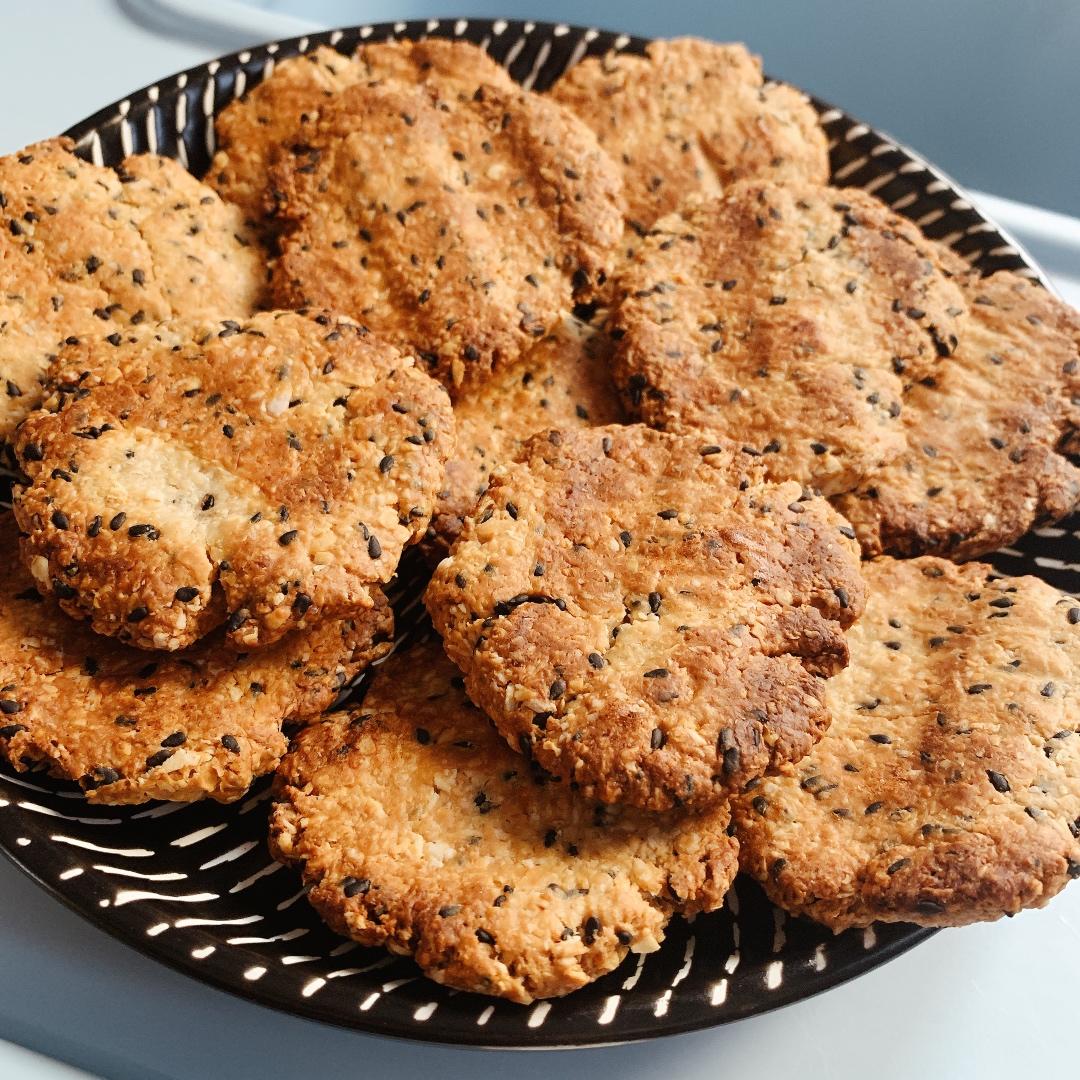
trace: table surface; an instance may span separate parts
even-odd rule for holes
[[[586,1070],[597,1080],[626,1080],[670,1074],[686,1080],[751,1072],[761,1076],[799,1074],[800,1080],[923,1077],[1075,1075],[1076,972],[1080,969],[1080,886],[1041,911],[1024,913],[1012,921],[940,933],[927,943],[857,981],[782,1011],[724,1028],[642,1044],[586,1051],[519,1054],[460,1050],[378,1039],[289,1017],[223,994],[159,965],[94,929],[0,859],[0,1037],[102,1077],[174,1080],[302,1075],[406,1077],[434,1073],[444,1080],[510,1071],[523,1080]],[[172,40],[135,25],[109,0],[53,0],[43,21],[40,5],[13,5],[5,11],[5,61],[0,68],[0,95],[23,104],[3,112],[0,153],[52,133],[164,74],[256,40],[261,35],[236,24],[231,35]],[[1080,224],[997,203],[1048,268],[1067,297],[1080,303],[1080,247],[1061,241],[1071,232],[1080,237]],[[0,1074],[9,1080],[60,1080],[86,1075],[0,1041]],[[269,24],[262,38],[276,36],[280,26]]]

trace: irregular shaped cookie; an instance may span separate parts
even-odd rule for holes
[[[272,280],[276,302],[285,307],[319,306],[339,309],[396,343],[416,350],[432,372],[454,392],[519,359],[579,301],[589,301],[596,286],[606,279],[622,227],[621,181],[615,166],[583,123],[552,101],[517,88],[483,83],[468,98],[460,94],[460,83],[412,85],[394,79],[347,88],[326,103],[305,136],[305,153],[285,155],[273,173],[273,185],[281,200],[276,211],[286,230]]]
[[[991,919],[1044,904],[1080,871],[1080,742],[1074,697],[1080,684],[1080,607],[1035,577],[1001,578],[988,565],[958,565],[928,557],[905,562],[884,558],[864,564],[869,596],[866,612],[848,636],[852,663],[825,687],[833,724],[818,746],[786,775],[753,782],[734,805],[744,868],[760,880],[774,903],[839,930],[883,920],[943,926]]]
[[[600,425],[620,420],[623,414],[611,379],[607,338],[584,323],[568,316],[518,363],[495,374],[485,382],[459,398],[453,409],[458,440],[456,452],[446,465],[445,485],[437,502],[428,536],[441,557],[461,532],[463,519],[486,488],[490,471],[502,462],[514,460],[528,437],[551,426],[567,429]]]
[[[614,369],[629,406],[642,420],[667,431],[719,432],[767,454],[773,474],[798,479],[830,495],[850,490],[881,461],[896,458],[905,446],[900,420],[904,381],[927,374],[955,344],[966,298],[950,276],[967,269],[956,256],[925,241],[915,227],[863,192],[808,185],[776,185],[748,182],[734,185],[724,198],[697,205],[660,223],[621,272],[616,287],[622,299],[611,323],[617,346]]]
[[[171,160],[150,156],[129,157],[117,171],[88,164],[71,153],[71,140],[58,139],[36,144],[0,160],[0,439],[10,439],[16,425],[41,401],[41,383],[49,363],[66,341],[96,334],[124,331],[128,326],[178,316],[243,318],[256,308],[265,284],[264,261],[245,233],[241,214]]]
[[[736,871],[736,843],[728,834],[729,812],[725,804],[699,815],[674,811],[660,816],[591,802],[514,754],[464,695],[460,679],[435,642],[390,659],[381,669],[359,711],[331,716],[299,734],[279,771],[271,820],[271,846],[276,858],[301,867],[310,900],[334,931],[414,957],[425,973],[439,983],[522,1002],[569,993],[615,968],[628,952],[647,953],[659,948],[669,916],[713,910],[720,905]]]
[[[206,796],[225,803],[241,798],[255,777],[271,772],[287,747],[281,723],[312,719],[332,704],[345,682],[390,648],[394,621],[382,592],[373,593],[373,607],[346,621],[328,621],[305,634],[294,634],[270,648],[254,654],[238,654],[223,648],[219,634],[182,653],[157,658],[96,634],[63,614],[52,601],[42,598],[16,556],[16,529],[9,513],[0,522],[0,753],[19,771],[46,766],[52,775],[78,781],[91,802],[136,803],[152,799],[193,800]]]
[[[1080,426],[1080,315],[1031,281],[1003,271],[983,280],[974,276],[964,284],[970,304],[955,353],[922,379],[905,377],[901,422],[906,444],[900,456],[870,471],[855,490],[834,500],[856,529],[865,552],[913,555],[930,552],[961,559],[988,552],[1017,539],[1035,525],[1065,517],[1080,504],[1080,472],[1067,455],[1076,449],[1065,444]]]
[[[611,426],[584,431],[540,433],[527,443],[520,462],[497,470],[449,557],[438,566],[425,599],[448,654],[464,672],[470,698],[487,711],[508,741],[594,797],[656,809],[718,801],[756,775],[805,755],[828,725],[821,677],[835,674],[848,660],[842,632],[862,611],[863,590],[852,531],[829,505],[792,483],[767,482],[759,461],[731,444],[711,445],[638,427]]]
[[[583,60],[569,70],[549,91],[553,97],[572,110],[594,130],[602,147],[623,167],[629,216],[639,230],[647,229],[660,217],[676,210],[691,195],[717,195],[730,183],[743,177],[764,176],[781,181],[827,182],[829,175],[828,146],[814,109],[804,94],[788,85],[763,82],[760,60],[740,44],[721,44],[690,38],[650,43],[644,57],[617,52]]]
[[[403,548],[423,536],[453,441],[450,406],[442,388],[413,366],[413,359],[343,319],[278,312],[202,326],[176,324],[83,341],[62,355],[45,409],[29,417],[20,429],[15,452],[31,482],[15,492],[14,509],[24,534],[21,551],[39,589],[56,595],[68,613],[90,619],[94,629],[149,649],[181,649],[225,620],[227,639],[238,650],[266,646],[294,628],[357,614],[375,602],[375,586],[391,580]]]
[[[1080,499],[1080,475],[1061,453],[1061,443],[1080,423],[1080,315],[1021,278],[1005,272],[979,279],[956,256],[864,193],[855,190],[742,183],[717,200],[660,223],[619,278],[621,304],[613,319],[616,377],[634,414],[663,430],[722,433],[766,454],[772,476],[797,478],[829,495],[852,521],[867,553],[972,555],[986,552],[1021,535],[1036,522],[1065,515]]]
[[[415,84],[434,82],[444,89],[459,80],[462,93],[470,97],[481,82],[513,86],[508,74],[484,51],[465,41],[431,39],[419,42],[399,41],[363,45],[352,58],[322,45],[311,52],[282,62],[254,89],[225,108],[214,121],[218,148],[205,180],[225,198],[241,207],[249,221],[262,224],[273,202],[268,192],[270,158],[280,149],[299,155],[306,154],[306,130],[317,122],[320,108],[337,92],[356,83],[393,79]]]

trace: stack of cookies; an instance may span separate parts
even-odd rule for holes
[[[255,778],[276,770],[270,848],[300,871],[315,909],[341,934],[412,957],[433,980],[522,1002],[568,993],[661,943],[669,919],[717,909],[740,867],[782,908],[839,930],[883,920],[954,926],[1043,905],[1080,871],[1080,605],[1035,578],[1006,579],[974,559],[1080,506],[1080,472],[1068,457],[1080,422],[1080,315],[1011,272],[985,278],[866,192],[829,186],[827,145],[811,103],[792,87],[767,82],[745,48],[684,39],[579,62],[545,95],[523,89],[483,52],[460,41],[368,44],[349,58],[326,48],[289,61],[217,118],[218,152],[202,184],[168,160],[135,156],[115,170],[85,164],[59,139],[0,161],[0,432],[21,475],[0,544],[8,579],[0,595],[0,749],[16,769],[47,768],[99,802],[241,797]],[[394,619],[384,591],[413,544],[433,568],[424,596],[434,633],[383,663],[359,705],[327,711],[362,670],[391,651]]]

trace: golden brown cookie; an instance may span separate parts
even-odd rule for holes
[[[754,781],[734,805],[744,868],[761,881],[772,900],[792,912],[809,916],[838,931],[880,920],[938,926],[967,924],[1043,905],[1080,871],[1080,739],[1075,701],[1080,684],[1080,607],[1035,577],[1001,578],[989,566],[973,563],[962,566],[927,557],[905,562],[884,558],[864,564],[869,596],[866,612],[848,636],[852,663],[825,687],[833,725],[815,749],[785,775]]]
[[[545,428],[557,427],[563,430],[607,424],[622,419],[622,411],[610,375],[610,352],[606,336],[568,315],[519,362],[492,375],[489,379],[460,397],[453,407],[458,447],[446,466],[445,482],[433,516],[428,538],[440,558],[461,532],[463,519],[486,488],[490,472],[501,462],[514,460],[528,437]]]
[[[759,460],[733,447],[659,433],[639,425],[539,434],[528,441],[519,463],[498,469],[448,558],[436,570],[425,599],[449,655],[463,671],[470,698],[486,711],[509,742],[596,798],[656,809],[717,803],[754,776],[805,755],[828,725],[822,680],[847,664],[843,631],[862,611],[863,589],[852,531],[824,500],[809,495],[795,482],[767,482]]]
[[[626,265],[616,284],[622,300],[612,319],[615,376],[634,415],[663,430],[723,434],[765,455],[771,476],[795,478],[833,498],[855,525],[867,553],[917,554],[929,551],[964,557],[985,552],[1022,534],[1038,520],[1063,516],[1078,502],[1080,476],[1057,450],[1079,419],[1080,316],[1044,292],[1011,273],[980,280],[959,258],[873,198],[858,190],[743,182],[718,199],[662,221]]]
[[[656,951],[672,914],[711,911],[720,905],[736,871],[736,843],[728,834],[729,812],[725,804],[700,815],[676,811],[659,816],[590,801],[537,770],[511,751],[465,696],[455,670],[434,641],[391,659],[382,667],[359,711],[333,714],[300,734],[280,768],[271,820],[271,846],[277,859],[301,867],[310,900],[334,931],[414,957],[426,975],[443,984],[522,1002],[569,993],[615,968],[628,953]]]
[[[55,594],[69,614],[90,619],[94,629],[148,649],[179,650],[225,621],[227,640],[238,650],[270,645],[290,630],[359,614],[393,575],[403,549],[424,534],[453,439],[451,410],[443,388],[414,367],[413,359],[340,318],[277,312],[206,325],[168,324],[108,337],[89,338],[63,352],[44,409],[28,418],[19,431],[15,454],[31,481],[14,493],[15,512],[24,533],[22,556],[41,592]]]
[[[780,181],[826,182],[829,176],[828,147],[814,109],[804,94],[790,86],[763,81],[760,60],[740,44],[718,44],[696,38],[651,42],[644,57],[617,52],[583,60],[567,72],[552,88],[551,95],[582,118],[595,132],[602,147],[623,167],[629,216],[639,230],[647,229],[659,218],[676,210],[690,195],[713,196],[739,178],[761,176]]]
[[[255,309],[266,282],[262,256],[250,245],[240,214],[171,160],[150,156],[129,157],[117,171],[88,164],[71,153],[71,140],[55,138],[0,159],[0,439],[10,439],[15,427],[41,400],[41,381],[50,361],[66,341],[176,316],[244,318]]]
[[[481,82],[513,84],[504,70],[482,50],[467,42],[432,39],[420,42],[398,41],[364,45],[351,58],[324,46],[276,65],[266,79],[244,96],[228,105],[214,121],[218,148],[205,180],[228,200],[241,207],[249,221],[262,224],[275,203],[268,189],[270,160],[278,151],[306,155],[305,132],[317,122],[319,111],[335,93],[355,83],[393,79],[415,84],[435,81],[444,87],[455,79],[460,80],[470,96]]]
[[[272,283],[276,302],[285,307],[319,306],[341,310],[389,340],[418,352],[429,370],[454,392],[519,359],[578,302],[590,301],[596,287],[606,279],[622,228],[621,180],[615,165],[599,148],[590,129],[551,100],[514,87],[484,83],[465,97],[458,82],[415,85],[394,80],[348,87],[326,103],[306,134],[304,154],[285,154],[272,174],[284,236]]]
[[[292,635],[259,653],[239,654],[224,648],[218,634],[181,653],[157,657],[100,636],[62,614],[53,601],[41,597],[17,557],[16,529],[10,513],[0,520],[0,753],[18,770],[46,767],[52,775],[78,781],[91,802],[136,803],[152,799],[193,800],[206,796],[225,803],[241,798],[255,778],[272,771],[287,747],[281,723],[312,719],[332,704],[345,682],[390,648],[394,621],[382,592],[373,592],[373,607],[346,621],[327,621],[312,631]]]
[[[988,552],[1017,539],[1033,526],[1066,517],[1080,502],[1080,471],[1066,455],[1076,450],[1065,445],[1080,426],[1080,315],[1039,286],[1015,274],[1001,272],[985,279],[974,277],[964,283],[969,313],[960,328],[958,349],[923,378],[905,376],[901,422],[906,444],[900,456],[872,470],[855,489],[834,502],[852,522],[865,552],[913,555],[930,552],[961,559]]]

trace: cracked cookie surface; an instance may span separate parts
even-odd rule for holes
[[[743,867],[760,880],[774,903],[839,930],[883,920],[942,926],[992,919],[1044,904],[1080,871],[1080,744],[1075,705],[1080,667],[1080,606],[1035,577],[1003,578],[983,564],[958,565],[925,556],[905,562],[884,558],[863,564],[868,591],[867,611],[848,635],[852,662],[824,691],[834,721],[820,743],[784,776],[763,778],[734,802]]]
[[[525,1002],[569,993],[615,968],[628,952],[649,953],[658,948],[671,914],[710,911],[720,906],[736,870],[736,843],[728,834],[729,811],[724,805],[701,814],[674,811],[661,815],[595,803],[541,773],[510,749],[466,697],[456,670],[434,640],[392,658],[381,667],[361,706],[350,714],[333,714],[299,734],[279,770],[271,819],[271,845],[276,858],[301,868],[310,901],[334,930],[363,942],[413,956],[428,977],[454,987]]]
[[[15,491],[14,509],[23,533],[22,556],[40,590],[55,595],[68,613],[90,620],[94,629],[147,649],[181,649],[224,621],[228,641],[238,650],[268,645],[294,628],[315,627],[322,619],[352,616],[373,605],[374,588],[391,580],[404,547],[423,536],[454,438],[446,391],[415,367],[411,358],[338,317],[277,313],[201,326],[172,324],[83,341],[62,354],[45,407],[21,427],[15,453],[30,482]]]
[[[795,478],[824,492],[853,522],[866,552],[910,555],[930,552],[968,558],[1022,535],[1034,522],[1067,514],[1080,497],[1080,475],[1059,450],[1080,419],[1080,316],[1044,291],[1007,272],[980,279],[955,255],[861,190],[743,182],[719,199],[693,207],[660,223],[625,266],[615,285],[621,301],[612,321],[616,379],[633,414],[662,430],[720,432],[766,455],[771,475]]]
[[[17,424],[40,402],[45,371],[67,340],[174,317],[245,317],[255,309],[265,288],[266,268],[244,227],[241,214],[171,160],[148,155],[128,157],[117,171],[92,165],[73,155],[70,139],[52,139],[0,159],[0,439],[10,439]]]
[[[597,286],[606,280],[622,230],[621,177],[586,125],[553,101],[507,84],[479,83],[466,95],[459,80],[434,80],[418,85],[392,79],[352,86],[333,96],[307,131],[302,153],[284,156],[272,172],[283,236],[273,279],[274,299],[285,307],[319,306],[341,310],[392,341],[416,350],[428,369],[455,394],[466,384],[481,382],[491,370],[516,362],[577,303],[590,301]]]
[[[541,433],[528,441],[520,462],[497,469],[452,552],[435,571],[425,599],[448,654],[463,671],[468,691],[512,745],[598,799],[656,808],[717,802],[758,774],[805,755],[828,725],[821,684],[848,662],[843,631],[860,613],[864,596],[852,530],[824,500],[809,495],[795,482],[768,482],[758,460],[730,444],[707,444],[638,426]]]
[[[308,633],[294,634],[261,652],[244,655],[223,648],[218,634],[181,653],[156,657],[96,634],[60,611],[53,601],[40,595],[16,556],[17,531],[9,513],[0,520],[0,751],[17,770],[46,767],[51,775],[79,782],[89,800],[98,803],[138,803],[152,799],[193,800],[206,796],[225,803],[241,798],[255,778],[272,771],[287,747],[282,722],[310,720],[331,705],[346,682],[389,649],[393,631],[392,615],[382,592],[374,596],[374,606],[349,620],[326,622]]]

